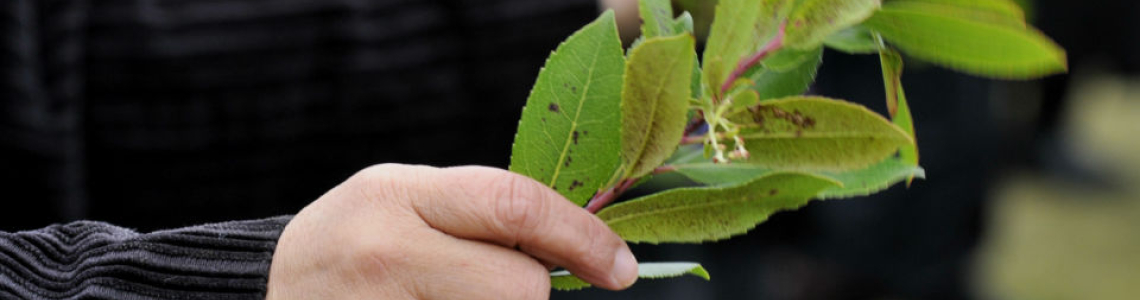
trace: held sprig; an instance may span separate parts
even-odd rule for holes
[[[719,0],[703,54],[698,57],[690,14],[675,15],[668,0],[640,0],[641,36],[627,52],[621,47],[613,12],[606,12],[563,42],[546,62],[526,103],[513,147],[510,170],[538,180],[599,217],[626,241],[637,243],[699,243],[717,241],[748,232],[775,212],[798,209],[814,199],[833,199],[873,194],[900,182],[926,176],[919,163],[913,118],[901,83],[902,55],[978,76],[1003,79],[1028,79],[1066,71],[1065,51],[1025,22],[1021,9],[1009,0],[974,1],[948,0]],[[825,47],[854,55],[878,54],[881,60],[888,114],[886,118],[860,105],[828,97],[803,95],[814,79]],[[663,173],[677,173],[703,185],[670,189],[614,204],[621,194]],[[660,278],[690,274],[708,279],[708,274],[698,263],[644,263],[639,266],[642,278]],[[566,271],[550,273],[555,289],[575,289],[589,286]]]

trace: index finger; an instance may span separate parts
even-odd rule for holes
[[[422,178],[430,178],[418,187],[425,190],[424,197],[413,199],[412,206],[425,222],[437,230],[459,238],[487,241],[507,247],[514,247],[539,259],[564,267],[583,280],[607,289],[624,289],[637,280],[637,263],[626,243],[598,218],[564,198],[552,189],[527,177],[503,170],[483,167],[458,167],[445,169],[432,169]]]

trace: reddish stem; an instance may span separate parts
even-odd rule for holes
[[[586,210],[591,213],[596,213],[614,201],[622,194],[636,183],[640,179],[634,178],[629,178],[621,181],[615,186],[597,195],[590,200],[586,206]]]
[[[687,136],[683,137],[680,144],[683,145],[687,145],[700,144],[704,142],[705,136],[706,135],[700,135],[696,136]]]
[[[727,93],[732,86],[733,83],[749,69],[757,64],[769,55],[782,47],[784,42],[786,22],[780,25],[775,37],[770,41],[756,53],[747,59],[741,62],[737,66],[722,85],[721,90],[721,94]]]
[[[653,175],[657,175],[676,171],[678,169],[674,166],[660,166],[655,169],[652,173]]]

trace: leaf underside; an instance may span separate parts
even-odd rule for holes
[[[677,277],[685,275],[690,275],[701,278],[707,281],[710,277],[707,271],[699,263],[685,262],[660,262],[656,263],[639,263],[638,268],[639,272],[638,277],[644,279],[655,279]],[[590,284],[564,270],[562,271],[556,271],[551,273],[551,287],[557,290],[577,290],[590,287]]]
[[[799,208],[822,190],[840,184],[830,179],[801,173],[776,173],[759,177],[740,185],[725,187],[682,188],[669,190],[614,205],[598,212],[597,216],[608,224],[613,231],[627,241],[638,243],[696,243],[720,240],[746,232],[778,211]]]
[[[624,178],[637,178],[648,174],[670,156],[682,139],[688,120],[687,116],[690,96],[692,69],[695,59],[694,40],[688,33],[676,36],[650,38],[632,50],[626,68],[621,108],[622,114],[622,155],[626,173]]]
[[[596,20],[575,33],[559,46],[549,58],[540,73],[522,114],[512,151],[510,170],[530,177],[547,185],[578,205],[583,205],[598,190],[607,184],[620,165],[620,102],[623,72],[625,63],[613,13],[609,10]]]

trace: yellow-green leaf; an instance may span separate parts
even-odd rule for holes
[[[625,178],[637,178],[648,174],[672,154],[681,140],[688,120],[687,113],[689,105],[692,69],[695,59],[693,38],[686,33],[678,36],[650,38],[632,50],[626,68],[621,108],[622,114],[622,155],[625,168]]]
[[[818,176],[796,173],[777,173],[757,178],[741,185],[725,187],[685,188],[674,189],[613,205],[598,212],[597,216],[607,223],[613,231],[627,241],[638,243],[696,243],[720,240],[744,233],[765,220],[772,214],[779,211],[799,208],[823,189],[839,185],[836,181]]]
[[[540,73],[522,114],[512,151],[510,170],[530,177],[547,185],[578,205],[582,205],[611,179],[621,164],[620,107],[622,83],[625,62],[612,10],[567,38],[548,59]]]
[[[900,146],[913,145],[913,140],[901,129],[877,114],[859,105],[843,101],[820,97],[789,97],[763,102],[758,106],[730,117],[741,126],[740,137],[744,139],[746,148],[751,154],[748,162],[776,169],[843,171],[862,168],[878,162],[893,154]]]
[[[690,275],[701,278],[705,280],[710,280],[709,274],[699,263],[685,262],[661,262],[655,263],[651,262],[649,263],[639,263],[638,268],[638,277],[642,279],[657,279],[677,277],[686,275]],[[559,271],[551,272],[551,287],[557,290],[576,290],[589,287],[592,285],[563,270]]]
[[[812,49],[820,46],[826,37],[840,30],[861,23],[869,17],[881,6],[880,0],[801,0],[800,4],[791,14],[788,20],[785,44],[795,49]]]
[[[919,6],[891,6],[881,9],[863,24],[882,35],[884,39],[910,56],[964,72],[981,76],[1018,79],[1032,78],[1067,71],[1066,53],[1051,40],[1033,28],[1024,28],[948,14],[944,11],[923,8]]]
[[[1009,0],[894,0],[883,5],[887,7],[910,7],[929,10],[941,10],[944,15],[951,15],[983,21],[1006,24],[1019,27],[1025,27],[1025,15],[1019,4]]]

